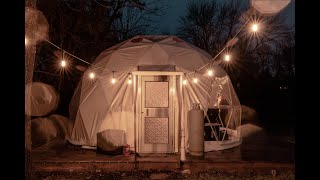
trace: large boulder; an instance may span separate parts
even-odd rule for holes
[[[69,138],[72,128],[72,123],[70,123],[69,119],[63,116],[55,114],[53,114],[48,117],[44,117],[33,119],[31,121],[31,129],[32,147],[35,148],[49,143],[53,141],[58,142],[67,142],[65,141]]]
[[[111,155],[115,155],[122,154],[123,152],[123,147],[126,143],[125,131],[121,130],[113,129],[108,129],[101,132],[97,133],[97,151],[101,153]]]

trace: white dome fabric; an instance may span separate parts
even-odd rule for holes
[[[69,107],[70,115],[70,119],[74,120],[74,125],[71,137],[70,142],[77,145],[96,146],[97,142],[97,133],[107,129],[117,129],[125,131],[127,142],[131,148],[134,147],[134,97],[135,97],[133,84],[129,85],[126,83],[131,73],[138,70],[138,66],[147,65],[159,65],[168,66],[173,65],[177,71],[185,73],[193,72],[202,67],[212,59],[210,55],[204,51],[174,36],[165,36],[141,35],[127,40],[104,51],[99,55],[88,70],[84,74],[76,90]],[[217,95],[220,93],[227,102],[230,112],[226,121],[229,121],[229,128],[235,129],[240,126],[240,119],[241,109],[239,101],[227,74],[219,65],[212,65],[209,67],[205,67],[195,73],[185,74],[184,78],[188,79],[188,86],[183,86],[182,93],[182,97],[178,97],[179,101],[179,116],[181,119],[181,126],[186,126],[187,112],[191,107],[192,103],[200,103],[202,108],[205,112],[209,108],[217,105]],[[205,71],[209,68],[213,69],[214,73],[214,77],[208,77]],[[96,75],[96,79],[90,79],[89,75],[93,71]],[[199,79],[197,84],[191,83],[195,76]],[[113,75],[117,81],[115,84],[110,83]],[[188,147],[188,134],[186,129],[186,143]]]

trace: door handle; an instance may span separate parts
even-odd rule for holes
[[[146,116],[150,115],[149,114],[149,109],[145,109],[146,111]],[[140,113],[145,113],[143,111]]]

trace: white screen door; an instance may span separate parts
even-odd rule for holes
[[[141,81],[141,119],[140,138],[139,142],[140,148],[140,152],[145,153],[169,153],[173,152],[173,138],[174,134],[173,127],[174,124],[173,119],[173,111],[172,107],[173,97],[172,98],[173,93],[170,90],[173,84],[172,81],[172,76],[160,75],[158,76],[142,76]]]

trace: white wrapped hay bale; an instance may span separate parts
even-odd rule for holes
[[[262,137],[267,135],[264,133],[266,133],[262,127],[252,124],[245,124],[241,126],[237,129],[237,130],[241,132],[241,137],[244,138],[249,138]]]
[[[45,118],[40,118],[32,119],[31,122],[31,130],[32,146],[33,148],[38,147],[47,143],[57,137],[57,130],[54,125],[54,123],[47,117],[43,117]]]
[[[251,0],[251,4],[256,10],[265,15],[274,15],[284,9],[291,1],[292,0]]]
[[[62,139],[68,139],[70,137],[72,129],[73,124],[72,123],[68,118],[57,114],[53,114],[49,116],[50,121],[52,121],[54,123],[57,130],[57,136],[58,136]]]
[[[258,123],[258,116],[256,110],[248,106],[242,105],[241,106],[241,124],[254,123]]]
[[[31,102],[30,104],[26,103],[25,106],[25,113],[32,116],[45,116],[56,109],[58,105],[59,100],[59,96],[57,92],[55,91],[54,87],[43,83],[35,82],[27,85],[26,89],[31,87]]]
[[[55,114],[53,114],[48,117],[44,117],[33,119],[31,121],[31,129],[32,145],[34,148],[37,147],[47,144],[54,140],[62,140],[58,142],[64,142],[69,138],[71,129],[72,129],[72,125],[69,120],[69,119],[63,116]]]

